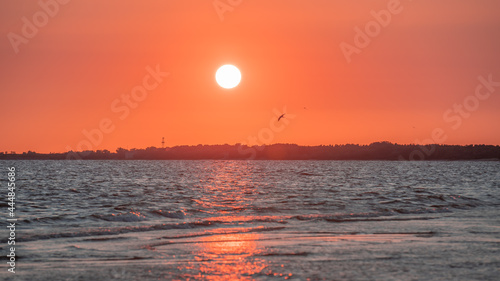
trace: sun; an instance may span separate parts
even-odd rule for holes
[[[217,71],[215,77],[218,84],[222,87],[228,89],[236,87],[240,82],[241,80],[241,74],[238,68],[233,65],[231,65],[227,64],[220,67]]]

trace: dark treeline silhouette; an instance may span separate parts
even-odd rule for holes
[[[310,146],[301,146],[294,144],[278,144],[249,147],[245,145],[213,145],[179,146],[168,148],[149,147],[145,149],[128,149],[118,148],[115,153],[105,150],[58,153],[43,154],[29,151],[21,154],[0,152],[0,159],[46,159],[61,160],[65,159],[100,160],[171,160],[224,159],[288,160],[500,160],[500,146],[486,145],[440,145],[436,144],[430,145],[409,145],[393,144],[389,142],[376,142],[369,145],[358,145],[354,144]]]

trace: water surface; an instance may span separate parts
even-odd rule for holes
[[[1,167],[15,166],[18,173],[17,185],[18,253],[16,280],[312,280],[450,280],[495,280],[500,273],[500,228],[498,208],[500,204],[500,163],[484,161],[467,162],[329,161],[1,161]],[[7,231],[1,232],[2,253],[7,251]],[[5,269],[0,276],[10,277]],[[1,185],[6,186],[6,174]]]

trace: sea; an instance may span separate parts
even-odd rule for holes
[[[236,160],[142,161],[138,160],[24,161],[0,161],[0,182],[3,199],[0,203],[3,226],[0,232],[0,244],[3,261],[0,274],[0,280],[319,280],[500,280],[500,161],[280,161]],[[15,181],[15,210],[9,212],[8,183]],[[15,179],[9,178],[7,170],[15,167]],[[15,256],[13,266],[11,254],[13,246]],[[14,218],[15,230],[9,229]]]

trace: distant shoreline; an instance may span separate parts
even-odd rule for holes
[[[0,152],[0,160],[397,160],[401,161],[418,160],[448,160],[452,161],[463,160],[492,161],[500,161],[500,145],[437,145],[394,144],[387,142],[377,142],[369,145],[358,145],[354,144],[336,145],[304,146],[293,144],[278,144],[258,146],[237,145],[213,145],[179,146],[164,148],[149,147],[144,149],[129,149],[118,148],[115,153],[105,150],[75,152],[71,151],[63,153],[38,153],[30,151],[18,154]]]

